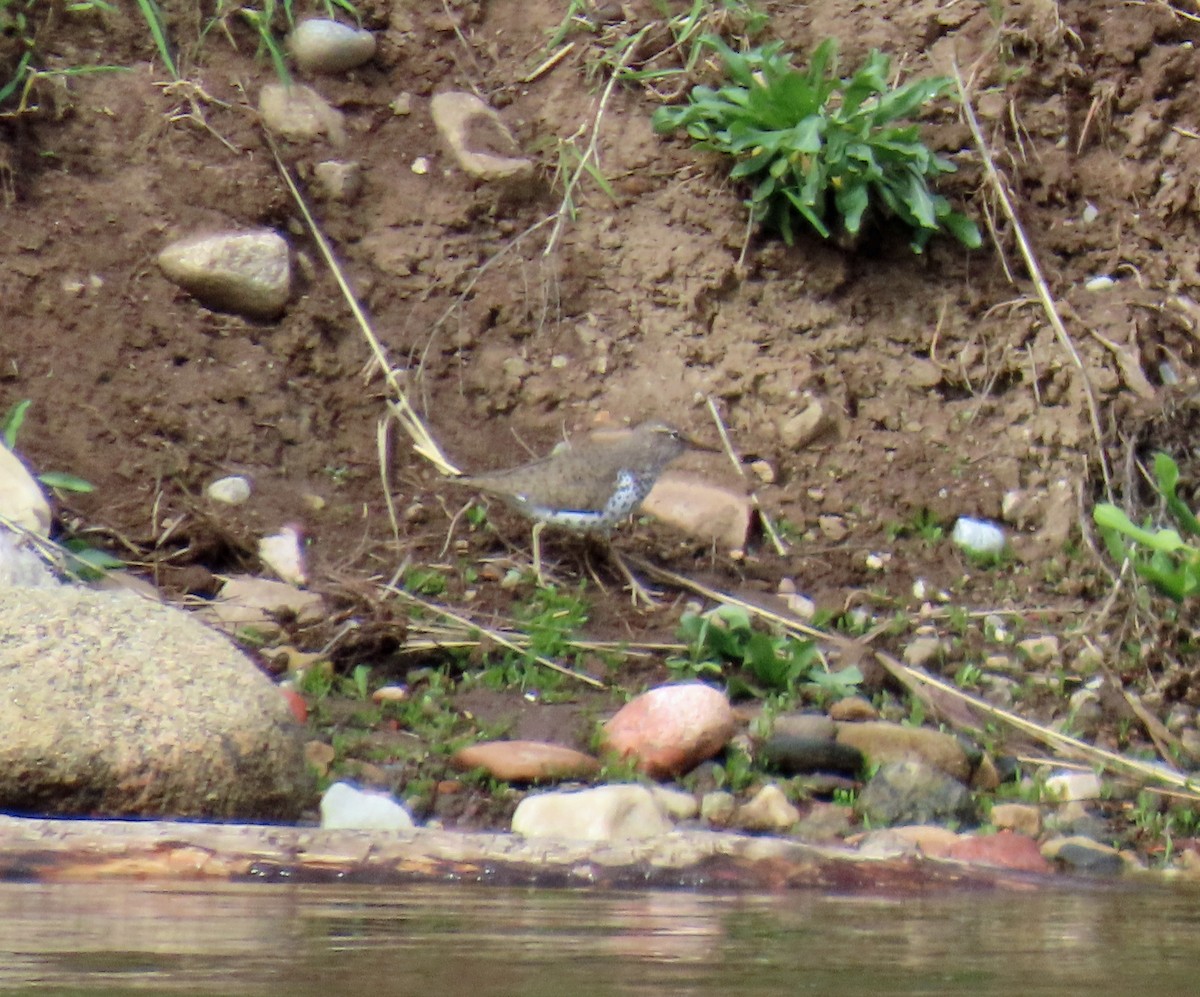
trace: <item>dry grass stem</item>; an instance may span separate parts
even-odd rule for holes
[[[878,651],[874,657],[906,687],[915,690],[922,686],[928,686],[980,712],[987,717],[1004,723],[1067,756],[1083,760],[1089,765],[1120,773],[1143,782],[1163,784],[1188,794],[1188,798],[1200,801],[1200,792],[1194,788],[1190,777],[1156,764],[1141,762],[1086,743],[991,704],[923,671],[905,665],[889,655]]]
[[[1044,278],[1042,272],[976,119],[967,90],[956,61],[952,61],[952,70],[963,113],[983,162],[989,182],[1014,232],[1023,261],[1036,289],[1046,317],[1060,344],[1070,357],[1079,372],[1085,392],[1089,419],[1097,450],[1096,455],[1103,476],[1106,494],[1111,495],[1111,475],[1104,447],[1104,437],[1100,422],[1098,401],[1085,365],[1062,321],[1059,310]]]
[[[401,383],[367,317],[352,291],[342,269],[336,259],[329,244],[282,160],[271,136],[264,131],[265,138],[275,160],[278,171],[285,182],[342,294],[371,350],[393,396],[388,403],[389,410],[412,440],[414,449],[419,455],[432,463],[443,475],[456,476],[461,473],[446,457],[437,442],[411,405]]]
[[[497,645],[519,654],[528,654],[527,647],[522,647],[518,641],[502,632],[477,623],[443,605],[420,598],[393,583],[383,588],[402,600],[455,623],[466,630],[477,630]],[[540,655],[530,655],[533,661],[553,671],[598,689],[608,688],[605,683],[586,674],[572,670],[550,659]]]
[[[742,479],[749,486],[750,482],[740,459],[733,448],[727,429],[711,397],[706,397],[706,403],[718,431],[724,449],[735,469]],[[787,546],[779,535],[762,507],[755,489],[750,486],[749,491],[750,501],[762,524],[777,554],[783,557],[788,551]]]
[[[597,149],[599,133],[607,106],[624,66],[638,39],[650,29],[648,25],[635,35],[633,41],[622,53],[612,70],[608,81],[602,93],[593,119],[589,142],[574,171],[565,183],[563,197],[555,217],[554,227],[543,251],[543,257],[551,256],[557,247],[565,226],[572,213],[571,208],[575,188],[587,167],[589,160],[593,161],[596,169],[600,169]]]

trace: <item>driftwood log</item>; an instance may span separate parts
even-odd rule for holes
[[[773,891],[811,888],[824,891],[909,893],[950,888],[1034,889],[1052,882],[1052,878],[951,861],[910,856],[866,857],[844,848],[822,847],[788,840],[703,831],[682,831],[639,841],[604,843],[527,839],[505,833],[458,833],[425,829],[402,832],[329,831],[305,827],[153,821],[67,820],[0,816],[0,881],[68,881],[137,880],[404,884],[418,882],[463,882],[511,886],[628,888],[638,887]]]

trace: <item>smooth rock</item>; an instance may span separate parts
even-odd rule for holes
[[[29,472],[20,458],[0,442],[0,514],[16,526],[43,537],[48,537],[52,517],[49,505],[41,486],[33,475]]]
[[[649,787],[656,802],[664,813],[675,821],[691,820],[699,814],[699,803],[694,794],[681,790],[676,790],[658,785],[653,785]]]
[[[954,820],[969,822],[975,820],[974,802],[966,786],[937,769],[920,761],[889,761],[882,765],[861,792],[855,805],[856,813],[865,821],[876,827],[903,824],[923,824]]]
[[[943,651],[943,644],[940,638],[933,636],[919,636],[910,641],[906,646],[902,655],[904,663],[912,667],[923,668],[936,661]]]
[[[512,832],[527,837],[548,837],[597,841],[614,841],[648,838],[669,832],[673,827],[647,788],[639,785],[610,785],[574,792],[548,792],[528,796],[518,804],[512,820]]]
[[[732,821],[737,809],[736,799],[732,794],[725,791],[714,791],[703,794],[700,805],[700,816],[705,820],[717,826],[728,826]]]
[[[695,682],[660,686],[634,698],[603,726],[604,749],[624,758],[633,759],[641,771],[655,778],[671,777],[683,774],[723,749],[735,733],[736,722],[728,700],[722,692],[704,684]]]
[[[347,204],[354,202],[361,191],[362,185],[361,166],[356,162],[331,160],[316,164],[313,169],[314,184],[320,196],[327,200]]]
[[[1026,804],[1010,803],[994,805],[990,812],[990,822],[997,828],[1003,830],[1008,829],[1035,839],[1041,834],[1042,826],[1041,812],[1038,807]]]
[[[1061,803],[1096,800],[1102,797],[1102,784],[1098,776],[1092,772],[1083,772],[1069,771],[1055,774],[1046,779],[1044,789],[1048,798]]]
[[[830,420],[822,404],[814,399],[805,409],[783,421],[779,428],[780,440],[785,447],[792,449],[800,449],[819,437],[830,426]]]
[[[0,810],[40,814],[277,819],[296,819],[308,802],[312,787],[305,765],[300,730],[278,688],[226,638],[184,611],[125,592],[99,592],[77,586],[30,590],[11,588],[0,591],[0,668],[5,692],[0,701]]]
[[[828,713],[831,720],[842,722],[858,722],[878,720],[879,714],[875,707],[865,698],[857,696],[850,696],[833,703],[829,708]]]
[[[401,684],[393,684],[379,687],[372,692],[372,701],[378,704],[406,702],[410,695],[408,687]]]
[[[510,782],[533,782],[588,778],[599,771],[600,763],[591,756],[562,745],[524,740],[479,742],[459,750],[450,757],[451,764],[462,772],[481,768],[497,779]]]
[[[958,833],[940,825],[920,823],[889,828],[872,833],[871,837],[877,837],[874,846],[881,852],[885,852],[888,848],[907,854],[917,851],[931,857],[938,857],[946,854],[961,837]]]
[[[864,754],[869,762],[875,764],[903,760],[918,760],[937,768],[961,782],[966,782],[971,776],[971,766],[962,745],[952,735],[925,728],[911,728],[883,721],[847,724],[839,724],[837,738],[839,743],[855,747]]]
[[[824,740],[834,741],[837,735],[837,725],[830,717],[817,713],[784,713],[776,716],[773,721],[771,730],[774,735],[788,736],[801,739]]]
[[[1019,641],[1016,646],[1018,651],[1035,667],[1047,667],[1061,662],[1061,652],[1059,639],[1052,635],[1032,637]]]
[[[531,160],[520,156],[520,148],[496,111],[472,94],[452,91],[435,95],[431,101],[431,112],[435,126],[463,171],[483,181],[526,181],[534,175],[534,165]]]
[[[305,592],[287,583],[251,576],[230,576],[225,581],[216,598],[204,606],[197,615],[228,633],[234,633],[244,629],[252,629],[264,636],[277,635],[282,631],[277,618],[283,616],[294,618],[298,624],[314,624],[325,616],[324,600],[317,593]]]
[[[307,584],[308,579],[304,544],[298,529],[293,526],[284,526],[275,534],[260,538],[258,545],[258,555],[263,564],[282,581],[297,586],[303,586]]]
[[[803,815],[793,832],[800,839],[813,842],[827,842],[842,839],[850,832],[853,819],[853,808],[844,805],[818,802],[812,804],[807,813]]]
[[[341,829],[346,830],[396,831],[411,830],[414,826],[413,820],[404,806],[387,794],[362,791],[344,782],[339,782],[329,786],[320,800],[321,828],[327,830]]]
[[[221,478],[213,481],[205,488],[205,493],[208,498],[214,501],[230,505],[239,505],[244,503],[251,497],[252,487],[250,482],[245,476],[235,475]]]
[[[335,146],[344,146],[346,139],[344,116],[309,87],[295,84],[270,83],[263,86],[260,92],[259,111],[264,126],[271,132],[291,142],[312,142],[326,136]]]
[[[1048,874],[1053,870],[1042,855],[1034,838],[1009,831],[1003,831],[993,835],[962,835],[945,850],[944,857],[979,865],[984,865],[1020,871]]]
[[[1044,858],[1065,870],[1077,873],[1096,875],[1116,875],[1124,870],[1124,862],[1119,851],[1086,837],[1075,836],[1052,839],[1042,845],[1041,852]]]
[[[25,534],[19,536],[4,528],[0,528],[0,587],[12,586],[26,588],[36,588],[60,585],[60,581],[29,543]]]
[[[298,67],[305,72],[334,74],[344,72],[359,66],[373,58],[376,50],[376,39],[371,32],[355,28],[330,19],[312,18],[300,22],[288,37],[287,45]]]
[[[751,800],[737,809],[733,817],[733,825],[748,831],[780,833],[792,828],[800,819],[800,812],[777,786],[768,784],[760,789]]]
[[[830,772],[856,775],[864,766],[864,755],[856,748],[833,741],[798,737],[776,733],[766,740],[759,750],[760,756],[769,767],[784,774],[795,775],[817,772]]]
[[[268,230],[203,235],[183,239],[169,245],[159,253],[158,262],[167,277],[210,308],[262,319],[276,318],[284,311],[291,292],[291,271],[288,245],[277,233]]]
[[[719,549],[728,552],[744,550],[753,520],[753,509],[748,497],[742,492],[704,480],[696,475],[668,469],[659,477],[641,507],[641,511],[699,541],[716,544]]]

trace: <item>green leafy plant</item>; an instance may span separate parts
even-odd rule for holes
[[[766,691],[794,692],[799,686],[822,696],[841,696],[856,688],[862,677],[854,665],[835,673],[823,671],[815,643],[754,629],[749,613],[740,606],[723,605],[705,614],[684,613],[680,623],[679,635],[688,645],[688,657],[668,659],[667,666],[675,675],[693,677],[716,677],[726,675],[726,666],[732,664],[744,673],[727,676],[731,695],[747,694],[762,698]]]
[[[1175,601],[1180,602],[1200,590],[1200,546],[1183,540],[1183,535],[1200,538],[1200,522],[1192,511],[1178,495],[1179,471],[1177,463],[1163,452],[1155,455],[1153,468],[1156,486],[1167,512],[1179,528],[1157,527],[1149,519],[1139,528],[1124,510],[1111,503],[1098,503],[1093,510],[1093,518],[1111,556],[1119,562],[1128,559],[1135,571]]]
[[[729,82],[718,88],[696,86],[685,106],[660,108],[653,117],[654,128],[662,133],[683,129],[700,147],[724,153],[736,160],[730,176],[753,184],[748,202],[752,220],[779,231],[788,244],[794,241],[794,219],[797,214],[823,237],[829,237],[832,211],[849,237],[857,236],[870,214],[895,217],[912,229],[912,248],[920,252],[935,232],[947,231],[971,249],[982,244],[977,225],[929,188],[936,175],[955,172],[954,163],[932,152],[921,142],[918,125],[898,123],[950,89],[946,77],[918,79],[896,87],[889,86],[890,57],[874,50],[860,69],[848,79],[837,76],[836,39],[827,39],[813,53],[806,71],[797,70],[779,41],[738,54],[718,37],[708,35],[702,41],[720,54]]]

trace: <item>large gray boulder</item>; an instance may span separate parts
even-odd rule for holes
[[[0,588],[0,811],[81,816],[161,815],[245,819],[293,819],[311,800],[312,788],[303,757],[301,731],[279,690],[227,639],[180,610],[128,593],[66,586],[55,589]]]

